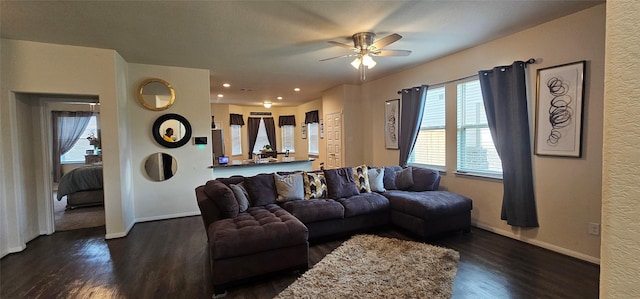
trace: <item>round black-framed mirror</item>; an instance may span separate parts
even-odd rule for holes
[[[169,179],[174,176],[177,172],[178,167],[177,163],[177,159],[171,155],[163,152],[158,152],[150,155],[145,159],[144,164],[144,169],[146,173],[148,178],[153,181],[164,181]]]
[[[192,135],[192,128],[187,119],[180,115],[176,114],[165,114],[157,118],[152,127],[152,133],[153,137],[159,144],[168,148],[177,148],[186,144],[190,139]]]
[[[159,111],[167,109],[173,105],[175,100],[175,90],[167,81],[156,78],[152,78],[144,81],[141,84],[138,91],[138,102],[144,107],[150,110]]]

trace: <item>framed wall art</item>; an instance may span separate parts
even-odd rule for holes
[[[572,63],[565,64],[537,70],[537,98],[536,121],[535,155],[574,157],[581,157],[582,117],[583,112],[585,61],[580,61]]]
[[[384,125],[385,147],[388,149],[399,149],[398,144],[399,122],[399,117],[400,99],[395,99],[393,100],[389,100],[385,102],[385,127]]]

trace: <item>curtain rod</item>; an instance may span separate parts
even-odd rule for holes
[[[438,83],[436,84],[430,84],[433,86],[439,85],[443,85],[455,82],[472,78],[478,76],[477,74],[473,74],[475,75],[471,75],[464,77],[456,79]],[[533,64],[536,63],[536,59],[532,58],[531,58],[526,61],[525,60],[525,65],[529,64]],[[413,89],[413,88],[417,89],[421,87],[419,86],[415,86],[417,87],[412,87],[407,89]],[[402,92],[402,90],[398,91],[397,90],[397,94],[401,94]]]

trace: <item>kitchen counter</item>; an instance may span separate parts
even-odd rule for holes
[[[231,160],[227,165],[218,165],[218,164],[210,166],[213,170],[213,179],[228,177],[235,175],[247,176],[251,176],[262,173],[286,172],[293,171],[312,171],[312,166],[313,158],[301,159],[293,157],[282,157],[277,159],[273,158],[263,159],[257,163],[252,160]]]

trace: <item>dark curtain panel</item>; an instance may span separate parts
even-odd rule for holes
[[[314,123],[319,123],[319,114],[318,110],[314,110],[305,113],[305,124]]]
[[[53,143],[53,155],[52,159],[53,163],[53,181],[56,182],[62,177],[63,173],[61,163],[61,156],[68,152],[79,139],[87,126],[93,113],[88,111],[52,111]]]
[[[277,151],[276,135],[275,128],[275,122],[273,117],[267,117],[263,118],[268,139],[270,144],[273,151]]]
[[[416,88],[403,89],[401,92],[400,130],[399,131],[399,162],[400,166],[406,166],[410,154],[415,144],[422,120],[423,111],[428,87],[427,85],[423,85]]]
[[[250,117],[249,116],[247,126],[248,124],[248,132],[249,148],[248,150],[249,154],[248,158],[252,160],[253,154],[253,149],[255,145],[259,128],[261,118],[256,118]]]
[[[242,126],[246,124],[245,123],[243,119],[243,115],[239,114],[230,114],[230,125],[238,125]]]
[[[489,128],[498,153],[502,161],[503,177],[503,186],[504,190],[501,219],[506,220],[509,225],[524,227],[539,227],[538,223],[534,193],[532,164],[525,74],[526,62],[516,61],[510,66],[504,66],[496,67],[492,70],[480,71],[479,76]]]
[[[278,126],[281,127],[287,125],[289,125],[296,126],[295,117],[295,115],[288,115],[284,116],[279,116],[279,122]]]

